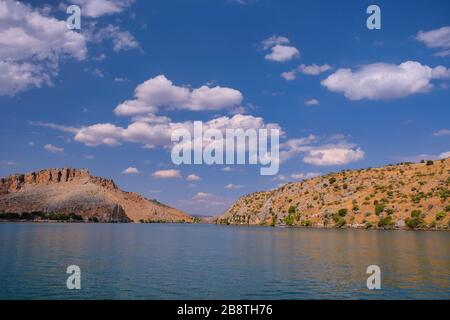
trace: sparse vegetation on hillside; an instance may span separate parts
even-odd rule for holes
[[[216,223],[265,225],[269,226],[284,225],[294,226],[331,227],[377,228],[390,229],[399,228],[445,230],[450,230],[450,158],[446,159],[413,163],[406,162],[379,168],[371,168],[356,170],[348,170],[285,185],[275,190],[264,192],[258,192],[241,197],[220,217],[216,219]]]

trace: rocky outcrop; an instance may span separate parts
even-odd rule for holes
[[[136,193],[121,191],[112,180],[90,175],[88,169],[57,168],[22,174],[17,174],[0,179],[0,212],[14,212],[18,213],[29,212],[48,212],[80,215],[86,220],[97,220],[103,222],[136,222],[143,221],[150,222],[154,221],[175,222],[182,221],[191,222],[192,218],[183,212],[161,204],[154,200],[150,200]]]
[[[222,224],[269,225],[286,225],[316,227],[392,228],[435,229],[450,230],[450,158],[439,160],[418,163],[404,163],[382,167],[357,170],[347,170],[297,182],[288,183],[274,190],[253,193],[239,198],[223,215],[214,218],[215,223]]]

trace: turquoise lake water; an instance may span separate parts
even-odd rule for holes
[[[374,299],[450,299],[450,232],[427,232],[285,228],[174,224],[116,224],[0,223],[0,299]],[[381,290],[369,291],[366,286],[366,267],[377,264],[381,269]],[[70,265],[78,265],[81,269],[81,290],[68,290],[66,268]]]

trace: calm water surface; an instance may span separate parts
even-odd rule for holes
[[[450,299],[450,232],[425,232],[358,230],[330,230],[295,228],[241,227],[206,225],[160,224],[50,224],[0,223],[0,299],[198,299],[374,299],[387,298],[410,299]],[[382,291],[369,291],[366,286],[366,267],[373,264],[379,265],[382,272]],[[81,267],[81,290],[67,290],[66,285],[66,267],[74,264]]]

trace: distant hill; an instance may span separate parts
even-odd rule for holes
[[[194,218],[181,211],[160,203],[155,200],[149,200],[137,193],[121,191],[112,180],[93,176],[85,169],[61,168],[63,169],[49,169],[23,174],[15,174],[0,180],[0,212],[7,213],[29,213],[33,212],[39,216],[48,216],[49,213],[76,216],[84,220],[107,222],[191,222]]]
[[[440,160],[417,163],[404,163],[377,168],[370,168],[358,170],[349,170],[325,175],[300,182],[288,183],[275,190],[253,193],[240,198],[222,215],[213,219],[218,224],[283,225],[323,227],[386,228],[438,229],[450,229],[450,189],[450,158]]]

